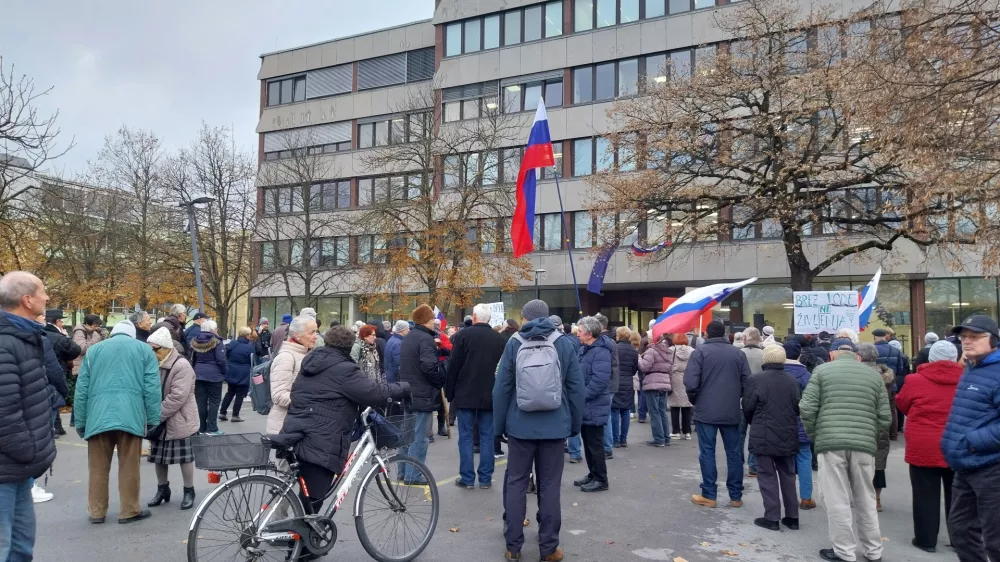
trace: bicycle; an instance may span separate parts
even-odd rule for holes
[[[435,531],[439,513],[438,490],[429,469],[414,458],[402,454],[382,455],[386,450],[403,447],[413,441],[415,416],[383,416],[368,407],[361,415],[362,435],[324,499],[336,498],[318,514],[311,514],[293,488],[298,484],[307,489],[298,472],[299,463],[290,445],[276,443],[278,436],[247,434],[207,438],[210,446],[195,446],[196,467],[225,472],[237,470],[237,476],[223,483],[207,496],[196,510],[189,529],[187,555],[189,562],[207,562],[213,560],[245,560],[249,562],[268,560],[294,561],[305,555],[308,559],[325,555],[336,545],[337,528],[333,520],[364,466],[370,462],[374,464],[362,480],[353,508],[356,531],[362,546],[372,558],[380,562],[408,562],[416,558],[428,545]],[[413,546],[401,552],[378,547],[375,542],[382,537],[402,540],[405,545],[412,541]],[[418,519],[425,524],[414,533],[400,523],[408,516]],[[419,476],[404,480],[404,469],[408,464]],[[270,449],[276,450],[279,463],[269,461]],[[276,471],[277,475],[254,471],[263,469]],[[387,513],[385,519],[377,519],[381,512]],[[224,547],[235,547],[233,555]],[[250,473],[238,474],[243,469],[251,469]],[[252,442],[253,436],[259,437],[259,443]],[[214,523],[212,515],[222,520]],[[419,519],[413,515],[427,513]]]

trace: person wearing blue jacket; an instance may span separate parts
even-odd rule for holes
[[[961,562],[1000,560],[1000,348],[1000,330],[994,320],[985,316],[977,315],[968,318],[953,330],[961,342],[963,353],[968,365],[958,384],[947,423],[941,441],[941,449],[950,468],[955,471],[952,487],[952,500],[948,521],[952,544]]]
[[[585,477],[574,481],[574,486],[580,486],[582,491],[587,492],[603,491],[608,489],[608,481],[606,459],[604,448],[604,432],[611,412],[614,344],[606,337],[602,336],[602,326],[595,317],[583,317],[578,324],[578,335],[582,344],[579,361],[586,388],[586,393],[581,435],[583,439],[584,453],[587,461],[589,472]]]
[[[222,433],[218,430],[218,415],[220,402],[222,395],[222,385],[228,375],[228,364],[222,341],[215,332],[217,326],[214,321],[205,320],[197,336],[191,341],[189,359],[195,371],[196,377],[195,390],[200,422],[199,432],[217,435]]]
[[[796,463],[799,485],[800,509],[805,510],[816,509],[816,504],[812,497],[813,486],[811,466],[813,459],[811,441],[806,432],[800,416],[797,420],[799,449],[796,458]],[[812,374],[800,360],[803,348],[797,341],[789,341],[784,343],[784,347],[787,358],[784,367],[784,371],[795,379],[801,392],[804,392]]]
[[[233,404],[231,421],[235,423],[244,421],[239,416],[242,404],[248,392],[256,347],[250,340],[251,327],[240,327],[237,332],[237,338],[229,342],[226,348],[228,371],[226,377],[227,391],[222,401],[218,420],[227,421],[227,414],[230,404]]]
[[[401,346],[403,339],[410,330],[409,322],[402,320],[398,320],[393,327],[393,333],[386,343],[384,353],[384,367],[387,382],[391,383],[398,382],[400,353]]]
[[[519,338],[512,337],[507,341],[498,369],[492,395],[493,407],[494,437],[508,437],[508,462],[503,492],[506,557],[510,560],[519,559],[524,540],[523,522],[527,507],[527,492],[533,464],[537,470],[538,530],[541,561],[563,560],[563,553],[559,546],[559,532],[561,525],[560,491],[564,465],[563,445],[566,438],[580,433],[584,409],[585,387],[575,347],[568,337],[561,335],[554,342],[563,383],[560,406],[554,410],[526,411],[519,408],[516,396],[516,359],[522,343]],[[517,334],[525,340],[549,337],[556,329],[548,318],[549,312],[546,302],[536,299],[525,304],[521,313],[524,321]]]

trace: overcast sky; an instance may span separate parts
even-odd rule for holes
[[[14,63],[17,73],[30,75],[40,89],[52,87],[51,93],[39,103],[41,112],[58,111],[63,145],[74,139],[76,147],[50,166],[50,171],[73,177],[85,170],[87,160],[94,158],[105,137],[122,125],[155,131],[169,148],[185,146],[193,139],[203,120],[213,125],[233,126],[239,143],[256,152],[256,127],[259,109],[259,83],[256,79],[262,53],[298,46],[432,17],[433,0],[209,0],[180,0],[141,2],[133,0],[4,0],[0,25],[0,52],[5,68]]]

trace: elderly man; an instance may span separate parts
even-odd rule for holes
[[[956,471],[952,486],[952,502],[948,520],[953,545],[961,561],[1000,560],[1000,348],[1000,331],[996,322],[985,316],[977,315],[967,319],[952,331],[961,341],[963,353],[968,365],[958,384],[951,410],[941,442],[941,448],[949,467]]]
[[[136,338],[138,341],[145,342],[151,333],[152,320],[149,314],[145,311],[139,311],[129,315],[129,321],[135,326],[136,334]]]
[[[399,370],[400,349],[403,339],[410,332],[410,326],[408,322],[404,320],[397,320],[392,329],[392,336],[388,339],[385,349],[385,370],[387,382],[398,382]]]
[[[749,327],[743,331],[744,337],[744,346],[739,350],[746,356],[750,369],[750,376],[761,372],[763,363],[763,347],[761,331],[754,327]],[[757,475],[757,462],[756,455],[752,452],[746,455],[748,425],[744,416],[740,421],[740,430],[741,454],[748,464],[748,476],[754,479]]]
[[[559,532],[561,525],[560,491],[563,472],[563,444],[566,438],[580,433],[586,392],[575,346],[568,336],[558,334],[548,318],[548,306],[543,300],[532,300],[525,304],[521,312],[524,321],[518,332],[507,341],[498,370],[492,396],[494,411],[494,436],[507,435],[509,458],[504,480],[504,529],[507,560],[520,560],[524,540],[523,521],[527,507],[526,495],[533,465],[537,474],[539,548],[542,561],[562,561],[564,556],[559,544]],[[541,343],[541,339],[551,343],[557,352],[561,389],[559,406],[554,409],[522,409],[519,404],[521,396],[517,389],[518,357],[522,346],[529,341]],[[595,320],[591,328],[599,334],[599,329]],[[600,445],[601,434],[595,440]]]
[[[28,272],[14,271],[0,277],[0,515],[0,560],[32,560],[35,537],[35,518],[32,495],[33,478],[42,476],[52,464],[56,456],[48,380],[45,367],[42,328],[34,319],[45,312],[48,296],[41,280]]]
[[[873,484],[878,433],[889,429],[891,422],[889,398],[880,374],[859,361],[855,344],[850,339],[838,339],[831,343],[831,362],[817,366],[811,376],[800,402],[801,419],[807,433],[812,439],[819,462],[819,482],[826,505],[833,548],[820,550],[820,556],[825,560],[854,562],[857,558],[858,539],[853,529],[852,506],[857,516],[857,525],[863,555],[869,562],[881,560],[883,548],[876,507],[876,496]]]
[[[140,509],[139,498],[140,481],[139,464],[143,438],[147,431],[160,423],[161,411],[161,391],[158,361],[150,346],[136,340],[134,326],[126,320],[116,325],[108,339],[94,346],[83,362],[75,391],[74,409],[78,411],[75,420],[76,432],[88,442],[89,493],[88,502],[90,522],[96,524],[104,523],[108,506],[108,487],[112,458],[117,448],[118,454],[118,480],[120,503],[118,523],[131,523],[151,517],[150,511]]]
[[[191,347],[191,342],[202,332],[202,325],[210,318],[204,313],[200,311],[193,316],[192,325],[185,330],[183,338],[185,347],[188,353],[190,353]]]
[[[450,405],[456,409],[459,432],[458,444],[460,467],[460,476],[455,482],[458,487],[465,489],[474,489],[477,474],[480,489],[487,489],[491,487],[495,456],[489,451],[480,454],[478,473],[474,470],[474,432],[479,433],[479,443],[487,444],[493,441],[493,414],[492,395],[497,367],[503,353],[506,341],[490,327],[491,311],[485,304],[476,304],[472,316],[472,325],[458,332],[452,342],[453,348],[448,365],[445,393]]]

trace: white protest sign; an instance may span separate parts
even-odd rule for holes
[[[504,308],[503,302],[496,302],[494,303],[486,303],[486,305],[490,310],[491,313],[490,324],[492,328],[505,323]]]
[[[796,334],[817,334],[824,331],[834,335],[841,329],[846,328],[853,329],[857,334],[859,330],[858,309],[859,304],[857,291],[798,291],[793,293],[794,303],[794,330]]]

